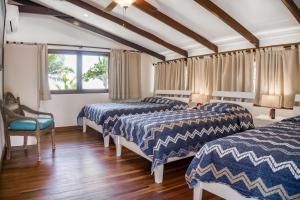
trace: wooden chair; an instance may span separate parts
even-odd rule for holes
[[[50,113],[36,111],[24,105],[20,104],[20,98],[15,98],[14,95],[8,92],[4,97],[4,101],[1,101],[2,114],[4,122],[5,134],[6,145],[7,151],[7,159],[11,159],[11,145],[10,136],[24,136],[24,149],[28,148],[27,147],[27,142],[28,136],[35,136],[37,141],[38,155],[38,161],[41,161],[40,138],[41,134],[47,133],[51,133],[52,145],[52,150],[55,150],[55,128],[53,115]],[[34,115],[38,117],[29,117],[25,116],[25,112]],[[38,116],[49,116],[43,118]]]

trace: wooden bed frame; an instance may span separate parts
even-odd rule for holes
[[[250,92],[239,92],[221,91],[214,91],[212,94],[212,95],[214,99],[210,101],[211,102],[224,102],[235,103],[242,106],[246,108],[252,113],[253,108],[254,106],[253,102],[255,98],[255,94]],[[220,98],[220,100],[215,99],[216,98]]]
[[[300,105],[296,105],[298,106],[294,106],[293,109],[295,114],[300,114]],[[295,104],[298,103],[296,104],[300,104],[300,94],[296,94],[295,97]]]
[[[244,200],[256,200],[256,198],[247,198],[242,195],[238,192],[233,189],[229,186],[224,184],[218,183],[212,183],[214,182],[209,183],[201,182],[201,181],[194,187],[193,192],[193,200],[202,200],[202,196],[203,190],[209,191],[209,192],[214,194],[225,199]],[[293,108],[295,114],[300,114],[300,106],[294,106],[294,110]],[[300,103],[300,94],[297,94],[295,97],[295,103]]]
[[[189,103],[191,96],[192,92],[191,91],[183,90],[158,90],[155,92],[155,96],[164,97],[171,99],[179,100],[184,102]],[[83,133],[87,132],[86,131],[87,126],[97,131],[102,134],[103,134],[103,129],[102,125],[99,125],[92,121],[84,117],[83,118]],[[104,141],[104,147],[109,147],[110,135],[106,135],[108,136],[103,137]]]
[[[152,160],[145,155],[135,143],[128,141],[124,138],[120,136],[115,136],[116,150],[116,156],[119,157],[121,156],[122,146],[123,146],[141,156],[152,162]],[[250,93],[244,92],[237,92],[229,92],[233,95],[230,96],[230,94],[219,91],[217,91],[212,94],[217,96],[214,97],[223,97],[219,95],[223,94],[227,96],[224,97],[234,98],[238,98],[239,100],[246,99],[251,99],[250,97]],[[162,183],[163,179],[163,175],[164,165],[158,165],[154,170],[154,175],[155,183]],[[196,154],[195,152],[191,152],[191,153],[184,157],[178,157],[168,158],[167,163],[187,158],[188,157],[194,156]],[[233,101],[225,101],[226,102],[233,102],[239,104],[243,104],[248,102],[237,101],[239,102]],[[212,100],[212,102],[217,102],[215,101],[221,102],[225,102],[223,101],[216,100]],[[247,103],[248,106],[252,105],[253,107],[253,103]],[[254,99],[254,95],[253,97],[252,99]]]
[[[156,90],[155,92],[155,96],[164,97],[171,99],[178,100],[187,103],[189,103],[191,99],[192,91],[186,90]]]

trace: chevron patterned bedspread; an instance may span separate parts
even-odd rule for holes
[[[189,105],[185,103],[180,101],[157,97],[149,97],[139,102],[128,102],[110,103],[92,104],[84,106],[78,116],[78,125],[84,116],[85,117],[99,125],[102,125],[103,131],[104,136],[108,135],[111,131],[115,123],[118,119],[121,116],[138,114],[159,112],[164,111],[174,110],[181,109],[186,109]]]
[[[229,186],[244,196],[249,197],[253,197],[259,199],[287,199],[300,200],[300,116],[275,123],[268,126],[247,131],[213,141],[206,144],[201,149],[196,155],[189,167],[186,173],[186,180],[191,189],[200,181],[205,182],[215,182],[224,184]]]
[[[152,172],[157,165],[166,163],[168,158],[175,157],[181,157],[185,156],[191,152],[196,152],[207,142],[222,137],[246,130],[254,127],[251,114],[244,108],[235,104],[221,103],[215,103],[202,106],[196,109],[172,111],[152,114],[146,114],[127,117],[127,116],[119,118],[114,127],[112,133],[123,137],[139,146],[142,152],[152,160]]]

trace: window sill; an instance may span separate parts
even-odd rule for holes
[[[78,90],[80,91],[76,90],[53,90],[52,89],[51,94],[83,94],[98,93],[108,93],[108,89],[102,89],[100,90]]]

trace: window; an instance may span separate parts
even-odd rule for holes
[[[49,50],[48,55],[48,73],[49,83],[50,89],[52,93],[74,93],[97,92],[108,92],[108,77],[109,53],[94,52],[78,51],[54,50]]]

